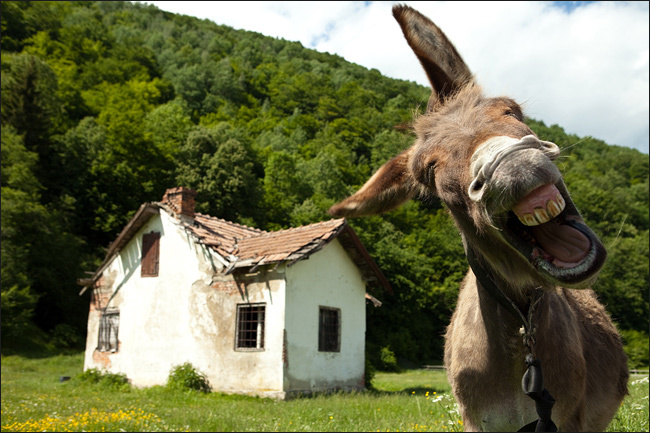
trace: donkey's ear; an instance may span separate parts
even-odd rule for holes
[[[443,102],[449,95],[453,95],[460,88],[473,81],[473,75],[455,48],[442,31],[429,19],[410,7],[396,4],[393,8],[393,15],[400,25],[407,41],[422,65],[430,81],[433,92],[431,99]]]
[[[327,212],[334,216],[342,216],[353,217],[387,212],[397,207],[415,196],[418,191],[415,181],[409,169],[409,156],[412,149],[408,149],[384,164],[364,185],[361,189],[351,196],[330,208]]]

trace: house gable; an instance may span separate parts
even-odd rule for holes
[[[148,219],[106,264],[94,286],[88,325],[88,335],[85,364],[127,374],[138,387],[164,383],[172,366],[187,361],[186,353],[196,354],[203,338],[211,332],[215,335],[214,320],[196,311],[205,300],[201,298],[201,290],[208,286],[215,271],[212,264],[206,257],[205,249],[189,238],[177,220],[165,212],[161,212]],[[98,348],[98,337],[103,314],[108,311],[119,314],[118,350],[108,354]],[[150,233],[159,234],[159,268],[157,276],[141,276],[142,241]],[[199,339],[192,334],[199,332]]]
[[[288,389],[312,392],[327,389],[332,369],[338,369],[340,389],[356,389],[363,388],[362,380],[364,371],[365,347],[365,283],[362,273],[349,256],[339,240],[335,239],[308,259],[301,261],[286,269],[287,289],[287,301],[285,323],[287,338],[285,381]],[[340,349],[336,351],[319,351],[319,313],[321,309],[337,310],[340,315]]]

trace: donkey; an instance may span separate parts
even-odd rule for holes
[[[352,217],[386,212],[419,195],[435,194],[445,204],[461,235],[470,268],[460,287],[457,305],[445,335],[444,364],[467,431],[513,431],[519,428],[573,431],[604,431],[627,393],[628,369],[620,337],[607,312],[590,289],[606,259],[605,247],[580,216],[553,161],[561,154],[556,144],[540,140],[523,121],[522,107],[508,97],[486,97],[454,46],[433,22],[409,6],[395,5],[392,11],[407,41],[423,67],[433,88],[425,114],[416,116],[411,127],[416,137],[414,145],[384,164],[359,191],[329,209],[330,215]]]

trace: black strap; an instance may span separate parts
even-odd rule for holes
[[[542,370],[540,361],[533,358],[532,354],[527,354],[526,361],[528,368],[522,379],[522,386],[523,392],[534,400],[536,404],[536,409],[539,419],[521,428],[519,431],[552,432],[556,432],[557,428],[551,418],[552,408],[556,401],[549,392],[544,388]]]
[[[544,387],[541,365],[540,361],[534,358],[532,354],[527,354],[526,361],[528,368],[522,379],[522,386],[523,392],[535,401],[538,420],[531,422],[517,431],[556,432],[557,428],[550,417],[555,400]],[[529,344],[527,339],[533,332],[531,324],[512,301],[498,288],[488,273],[478,262],[472,248],[468,246],[466,255],[473,272],[483,288],[501,305],[520,321],[525,331],[525,345]]]

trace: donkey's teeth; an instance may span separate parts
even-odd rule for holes
[[[551,219],[549,215],[545,209],[541,208],[537,208],[534,210],[534,214],[538,223],[543,223],[547,222]]]
[[[553,218],[557,216],[564,210],[565,204],[564,200],[562,199],[561,195],[558,195],[559,200],[557,202],[553,200],[549,200],[547,204],[547,210],[551,218]]]
[[[534,226],[539,224],[536,219],[534,215],[530,213],[528,213],[521,215],[517,215],[520,221],[525,225],[530,226]]]
[[[547,222],[559,215],[564,209],[566,204],[562,196],[554,185],[550,184],[541,187],[530,193],[516,205],[512,209],[523,224],[529,226],[536,226]]]

